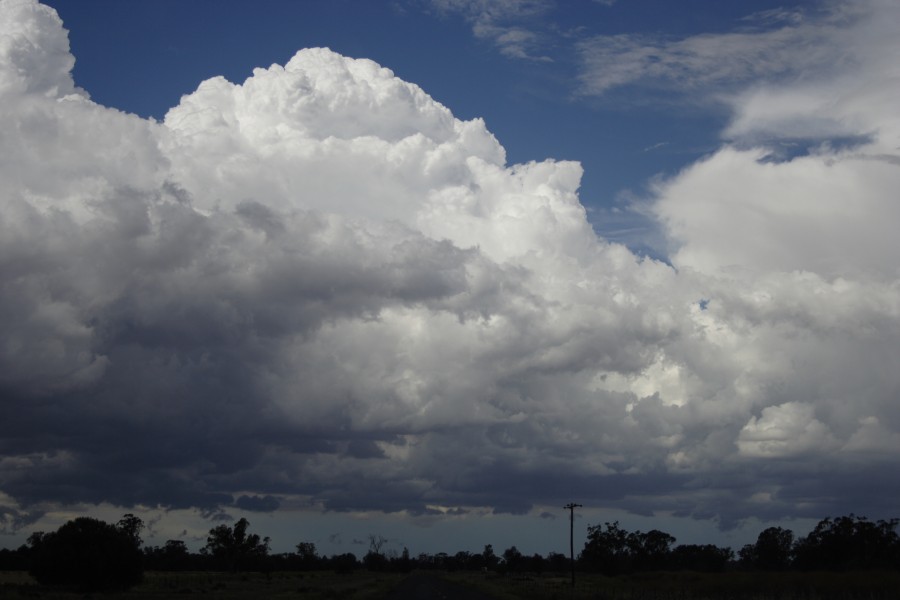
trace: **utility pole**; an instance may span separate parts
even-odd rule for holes
[[[574,503],[570,503],[562,508],[570,510],[570,551],[571,573],[571,584],[574,591],[575,584],[575,572],[574,549],[574,544],[573,540],[574,532],[574,509],[577,507],[582,507],[582,505]]]

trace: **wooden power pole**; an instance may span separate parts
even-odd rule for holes
[[[577,507],[582,507],[582,505],[574,503],[570,503],[562,508],[570,510],[570,551],[571,573],[571,584],[574,590],[575,582],[575,572],[574,549],[574,509]]]

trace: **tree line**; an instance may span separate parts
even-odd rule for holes
[[[0,549],[0,570],[27,570],[40,583],[65,585],[86,591],[125,589],[140,582],[144,571],[294,571],[331,570],[347,574],[357,569],[404,572],[416,569],[488,571],[502,573],[565,573],[572,567],[569,557],[559,553],[524,555],[514,545],[498,555],[489,543],[481,553],[467,552],[410,555],[406,547],[400,552],[385,549],[387,538],[370,534],[368,551],[361,559],[351,553],[321,556],[313,542],[301,541],[291,553],[270,553],[270,538],[249,532],[250,523],[244,517],[232,525],[223,524],[210,529],[205,545],[197,552],[190,552],[183,540],[168,540],[161,546],[144,545],[141,536],[145,523],[133,514],[126,514],[115,525],[89,517],[78,517],[51,533],[34,532],[18,550]],[[807,536],[796,538],[791,530],[772,526],[759,534],[755,543],[745,545],[736,553],[730,548],[711,545],[675,545],[676,538],[660,530],[628,532],[616,522],[587,526],[587,541],[576,559],[577,569],[611,576],[644,571],[693,571],[718,572],[737,569],[767,571],[804,570],[900,570],[900,540],[897,533],[898,519],[873,521],[853,515],[821,520]]]
[[[659,530],[629,532],[619,527],[618,522],[588,527],[588,538],[578,560],[582,569],[612,575],[644,571],[679,570],[708,571],[723,571],[729,569],[772,571],[800,570],[805,571],[900,570],[900,538],[897,533],[898,519],[872,521],[852,514],[846,516],[822,519],[807,536],[797,538],[790,529],[771,527],[760,532],[755,543],[745,545],[735,554],[731,548],[708,545],[675,545],[676,538]]]

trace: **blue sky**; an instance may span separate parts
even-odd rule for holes
[[[484,3],[498,14],[497,24],[533,34],[519,57],[494,36],[474,33],[483,3],[379,2],[340,1],[266,2],[256,9],[233,1],[89,2],[51,0],[70,31],[70,41],[76,58],[75,81],[102,104],[159,119],[200,81],[219,74],[239,84],[257,67],[283,63],[300,48],[323,46],[350,57],[369,58],[393,70],[400,78],[417,84],[461,119],[482,118],[505,147],[510,164],[548,158],[578,160],[584,168],[580,198],[589,209],[602,211],[591,219],[600,234],[660,257],[663,253],[646,231],[648,224],[632,213],[607,214],[606,209],[625,209],[632,199],[646,195],[646,182],[654,176],[669,175],[716,148],[729,115],[727,107],[702,101],[705,89],[660,91],[655,85],[625,86],[600,96],[583,91],[584,58],[578,45],[597,36],[625,35],[668,40],[781,26],[752,16],[775,10],[798,10],[816,6],[809,2],[756,1],[748,3],[649,0],[608,3],[585,0],[574,2],[508,2]],[[723,81],[724,90],[736,82]]]
[[[620,520],[626,529],[664,529],[684,543],[719,543],[737,548],[772,523],[804,533],[819,519],[852,512],[875,518],[894,517],[900,437],[898,346],[900,119],[897,107],[900,10],[893,0],[778,2],[478,0],[398,0],[394,2],[149,2],[0,0],[0,332],[0,388],[5,418],[0,426],[0,543],[18,544],[31,530],[53,528],[73,515],[138,513],[150,524],[153,544],[177,537],[197,546],[215,523],[245,516],[282,551],[307,538],[325,552],[364,551],[367,534],[383,535],[414,552],[518,548],[526,553],[566,549],[565,503],[580,502],[582,524]]]

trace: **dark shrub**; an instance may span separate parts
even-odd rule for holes
[[[83,591],[126,589],[140,582],[143,574],[141,553],[130,536],[110,524],[88,517],[80,517],[63,525],[55,532],[44,534],[36,534],[31,537],[30,573],[41,584],[73,585]]]

